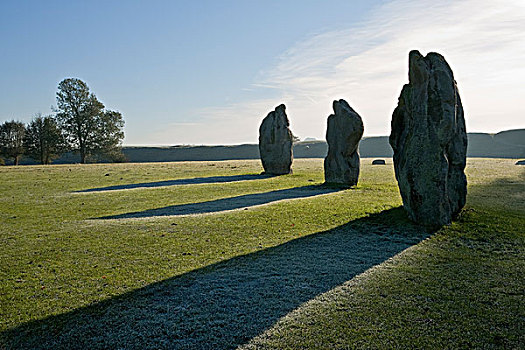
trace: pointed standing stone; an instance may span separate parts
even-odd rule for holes
[[[259,133],[259,147],[260,155],[265,174],[281,175],[293,173],[291,167],[293,158],[292,149],[292,134],[289,128],[289,122],[285,110],[285,105],[282,104],[277,107],[264,118],[260,126]]]
[[[358,150],[358,146],[364,131],[363,123],[361,118],[349,105],[345,100],[333,101],[334,113],[328,117],[326,138],[328,145],[328,153],[324,161],[325,182],[328,183],[349,186],[353,186],[357,185],[360,167],[360,160]]]
[[[403,87],[398,104],[392,115],[392,130],[389,140],[394,152],[394,168],[404,206],[411,220],[427,226],[436,227],[450,223],[453,217],[459,213],[466,201],[467,181],[464,172],[466,161],[467,137],[463,109],[453,73],[443,56],[436,53],[429,53],[425,58],[417,51],[411,51],[409,55],[409,83]]]

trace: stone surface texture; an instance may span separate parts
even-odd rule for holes
[[[345,100],[333,101],[334,114],[328,116],[326,138],[328,146],[328,152],[324,162],[325,183],[349,186],[353,186],[357,185],[360,167],[360,159],[358,151],[358,146],[364,132],[364,128],[362,120],[358,113],[355,112]]]
[[[448,224],[460,211],[465,204],[467,191],[467,182],[464,170],[466,163],[467,139],[463,109],[455,80],[451,69],[444,57],[437,53],[429,53],[425,58],[417,51],[411,51],[409,55],[409,83],[403,87],[397,106],[393,113],[391,134],[389,140],[394,152],[393,156],[395,172],[404,206],[411,220],[426,226],[437,227]]]
[[[282,104],[277,107],[264,118],[259,129],[259,146],[260,156],[265,174],[280,175],[288,174],[292,173],[292,167],[293,155],[292,151],[293,135],[289,128],[289,122],[285,110],[285,105]]]

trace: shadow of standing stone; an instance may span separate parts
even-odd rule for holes
[[[363,123],[361,118],[349,105],[345,100],[333,101],[334,114],[328,116],[326,138],[328,145],[328,153],[324,161],[325,182],[329,184],[334,184],[346,186],[353,186],[357,185],[360,167],[360,159],[358,151],[358,146],[364,131]]]
[[[306,302],[342,284],[371,267],[380,263],[428,237],[428,233],[403,219],[404,214],[399,207],[354,220],[335,228],[307,236],[245,255],[236,257],[146,286],[73,311],[24,324],[0,334],[0,348],[14,349],[234,349],[260,334],[284,316]]]
[[[259,133],[259,145],[260,155],[265,174],[276,175],[281,175],[293,173],[291,168],[293,159],[292,148],[292,143],[293,137],[289,127],[289,122],[285,111],[286,105],[282,104],[277,107],[264,118],[260,126]]]
[[[402,198],[404,207],[413,221],[428,226],[441,226],[449,223],[465,204],[467,189],[467,182],[464,170],[466,163],[467,137],[463,109],[453,73],[443,56],[437,53],[429,53],[425,58],[416,50],[409,53],[409,83],[403,87],[398,104],[392,115],[392,129],[389,141],[394,151],[393,157],[395,172]]]
[[[304,186],[259,193],[243,195],[202,202],[175,205],[116,215],[102,217],[99,219],[114,219],[143,218],[165,216],[171,216],[190,215],[215,213],[240,209],[245,209],[257,206],[274,203],[279,201],[286,200],[303,199],[333,193],[341,190],[341,188],[333,188],[326,186],[311,185],[309,186]]]

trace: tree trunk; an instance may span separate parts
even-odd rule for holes
[[[14,165],[17,166],[19,165],[19,157],[18,155],[14,157]]]
[[[41,164],[44,164],[44,146],[42,141],[42,137],[40,137],[40,158]]]
[[[80,136],[79,139],[79,148],[81,159],[81,164],[85,164],[86,158],[86,151],[84,142]]]

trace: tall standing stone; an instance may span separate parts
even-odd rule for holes
[[[361,118],[349,105],[345,100],[333,101],[334,114],[328,116],[326,138],[328,146],[328,153],[324,161],[325,182],[328,183],[349,186],[357,185],[360,167],[360,159],[358,151],[358,146],[364,131],[363,123]]]
[[[259,147],[260,155],[265,174],[280,175],[292,173],[291,167],[293,158],[292,147],[293,136],[289,128],[289,122],[285,110],[285,105],[282,104],[277,107],[264,118],[259,129]]]
[[[467,182],[464,170],[466,163],[467,137],[463,109],[453,73],[442,55],[430,52],[425,58],[417,51],[411,51],[409,55],[409,83],[403,87],[398,104],[392,115],[392,129],[389,141],[394,151],[394,168],[404,207],[413,221],[428,226],[435,227],[449,224],[454,216],[459,213],[466,202]]]

